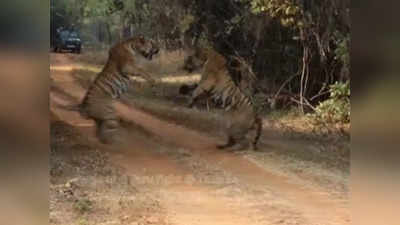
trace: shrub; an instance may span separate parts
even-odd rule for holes
[[[83,198],[85,199],[80,199],[76,201],[74,205],[74,209],[81,214],[83,214],[90,211],[92,209],[93,203],[89,199]]]
[[[310,116],[313,122],[319,124],[345,123],[350,123],[350,85],[349,81],[344,83],[338,82],[330,86],[330,98],[322,102],[315,108],[315,112],[312,114]]]

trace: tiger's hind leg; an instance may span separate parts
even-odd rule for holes
[[[235,152],[238,151],[244,151],[248,149],[249,147],[249,142],[245,139],[238,141],[236,145],[234,145],[231,149],[231,151]]]
[[[226,144],[218,145],[217,146],[218,149],[223,149],[231,147],[235,145],[236,143],[235,139],[231,136],[230,137],[229,135],[228,140]]]
[[[262,122],[261,118],[256,117],[252,128],[255,129],[255,136],[251,144],[252,150],[257,151],[258,149],[257,144],[260,138],[262,130]]]
[[[218,150],[219,149],[222,149],[231,148],[231,151],[241,151],[246,149],[249,147],[249,143],[245,137],[243,136],[241,136],[229,135],[227,143],[222,145],[217,145]]]

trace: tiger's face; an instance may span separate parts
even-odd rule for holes
[[[155,42],[149,39],[146,39],[142,36],[136,36],[121,42],[112,47],[109,51],[109,58],[103,70],[109,73],[115,73],[128,75],[133,76],[140,76],[145,79],[153,83],[155,82],[153,77],[147,72],[147,68],[153,63],[153,56],[159,53],[159,47],[155,43]]]
[[[148,39],[146,39],[142,36],[138,36],[131,39],[126,42],[132,50],[139,53],[140,54],[145,58],[149,60],[152,60],[152,57],[157,54],[159,53],[159,48],[156,43],[152,40]]]
[[[199,49],[194,50],[196,51],[189,52],[189,56],[185,59],[183,67],[183,69],[191,73],[202,68],[207,59],[206,53]]]
[[[109,56],[111,61],[120,62],[124,64],[129,63],[135,64],[142,59],[148,60],[152,60],[153,56],[159,53],[159,48],[155,42],[149,39],[147,39],[142,36],[136,36],[119,43],[112,47],[109,52]]]

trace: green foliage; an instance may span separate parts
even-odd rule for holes
[[[83,198],[85,199],[80,199],[75,202],[74,205],[74,209],[81,214],[87,213],[88,212],[92,209],[93,203],[89,199]]]
[[[331,85],[330,88],[330,98],[336,98],[334,99],[345,98],[349,98],[350,96],[350,84],[348,81],[344,83],[340,82],[335,82],[335,84]]]
[[[350,123],[350,85],[349,81],[344,83],[338,82],[330,86],[330,95],[329,99],[319,103],[319,105],[315,108],[315,112],[309,116],[315,124],[321,124],[344,123]]]
[[[211,46],[229,60],[234,56],[239,56],[246,62],[257,78],[263,94],[274,95],[279,92],[286,93],[290,96],[300,96],[309,99],[319,94],[326,86],[331,85],[331,97],[320,103],[314,101],[312,107],[316,107],[316,121],[349,121],[349,102],[347,96],[339,91],[348,87],[336,82],[350,80],[350,57],[349,53],[350,39],[350,23],[349,16],[350,0],[188,0],[51,0],[52,31],[60,24],[75,24],[78,29],[85,44],[103,48],[125,38],[139,33],[157,40],[162,47],[172,50],[182,48],[182,44],[189,41],[198,45]],[[232,76],[236,79],[243,75],[229,68]],[[305,106],[299,101],[300,107]]]
[[[78,223],[78,225],[89,225],[90,224],[88,220],[89,219],[83,218],[79,218]]]
[[[289,0],[251,0],[251,11],[256,14],[266,13],[273,18],[279,19],[280,23],[285,27],[294,26],[303,26],[304,23],[301,18],[303,12],[301,8],[295,1]]]
[[[190,26],[194,21],[195,19],[193,15],[189,14],[187,16],[186,14],[180,22],[180,25],[179,25],[183,33],[187,31],[188,29],[189,31]]]
[[[350,65],[350,61],[349,46],[350,39],[347,35],[346,37],[341,37],[337,42],[337,47],[335,50],[335,59],[340,60],[343,64],[343,65],[347,67]]]

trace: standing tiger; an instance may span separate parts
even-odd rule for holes
[[[143,65],[152,60],[152,57],[159,52],[159,48],[150,40],[146,40],[143,36],[136,36],[125,41],[118,43],[109,50],[109,55],[107,63],[102,70],[97,76],[87,91],[79,107],[80,112],[82,116],[92,119],[96,122],[97,128],[97,137],[104,143],[111,143],[114,135],[120,124],[120,120],[116,114],[115,110],[112,104],[115,100],[120,98],[122,94],[127,92],[130,82],[129,75],[140,76],[154,85],[155,79],[143,69]]]
[[[232,147],[238,150],[248,147],[249,142],[246,137],[252,130],[255,130],[255,135],[251,143],[252,150],[257,150],[257,143],[260,137],[262,129],[262,122],[256,111],[255,106],[252,101],[252,96],[245,91],[250,87],[250,83],[243,80],[238,85],[234,82],[229,73],[227,65],[227,60],[213,49],[203,48],[197,48],[192,55],[186,58],[184,65],[184,69],[191,72],[202,68],[202,76],[198,85],[194,87],[188,107],[193,107],[198,99],[202,96],[210,97],[221,102],[227,112],[224,116],[228,122],[226,129],[227,139],[227,143],[222,145],[216,146],[221,149]],[[240,66],[236,69],[241,70],[243,66]]]

